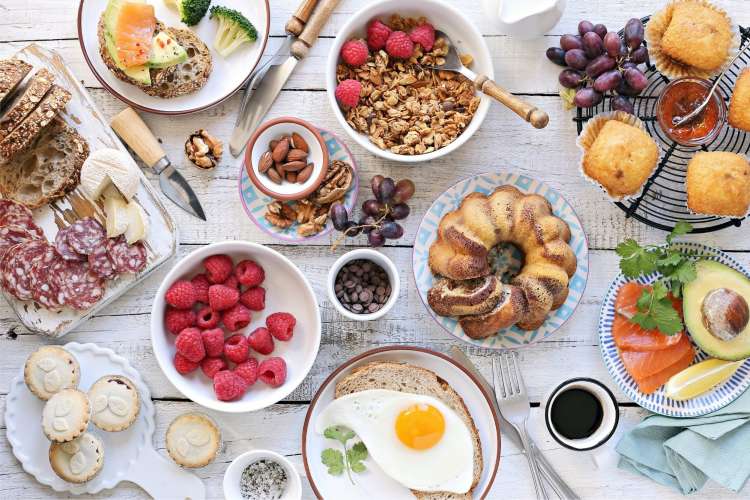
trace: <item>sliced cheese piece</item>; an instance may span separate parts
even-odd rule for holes
[[[131,200],[127,206],[128,227],[124,234],[128,244],[132,244],[137,241],[145,239],[148,232],[149,226],[148,216],[142,207],[135,201]]]
[[[129,218],[128,203],[122,197],[117,189],[111,184],[104,192],[104,208],[106,215],[106,229],[108,238],[113,238],[125,233],[129,225]]]

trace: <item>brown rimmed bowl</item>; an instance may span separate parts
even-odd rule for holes
[[[300,200],[307,197],[317,189],[325,177],[328,169],[329,159],[328,149],[322,136],[317,127],[303,120],[292,117],[281,117],[266,122],[260,125],[253,134],[247,144],[244,160],[244,165],[250,179],[261,192],[277,200],[284,201]],[[283,136],[290,136],[293,132],[302,136],[309,148],[308,161],[314,164],[313,173],[305,183],[292,183],[285,180],[280,184],[276,184],[266,175],[259,171],[259,159],[269,148],[270,141],[279,139]]]
[[[501,450],[500,423],[493,409],[492,396],[485,391],[480,381],[453,359],[444,354],[424,348],[411,346],[389,346],[367,351],[343,363],[322,383],[311,402],[305,418],[302,436],[302,454],[305,470],[312,490],[318,498],[384,498],[409,497],[409,490],[392,480],[381,471],[374,462],[369,461],[367,474],[358,475],[354,485],[344,476],[330,476],[321,461],[321,453],[323,449],[336,446],[335,441],[329,441],[315,431],[315,419],[327,404],[333,400],[336,383],[354,369],[375,361],[407,363],[431,370],[453,387],[463,400],[479,432],[483,458],[483,468],[480,480],[472,495],[472,499],[483,499],[488,495],[498,471]]]

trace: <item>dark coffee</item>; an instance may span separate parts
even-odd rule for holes
[[[599,429],[603,418],[603,409],[600,401],[595,395],[583,389],[577,388],[572,388],[559,393],[552,403],[550,414],[550,423],[559,434],[568,439],[582,439],[590,437]]]

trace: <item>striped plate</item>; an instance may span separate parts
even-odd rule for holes
[[[478,175],[464,180],[451,187],[438,197],[426,213],[418,229],[413,251],[413,267],[415,280],[419,295],[428,311],[441,327],[453,336],[477,346],[494,349],[515,348],[544,339],[556,331],[571,317],[583,294],[588,276],[588,245],[581,223],[570,204],[554,190],[545,184],[520,174],[493,172]],[[428,254],[430,245],[436,240],[438,223],[446,213],[457,208],[464,197],[473,192],[490,193],[497,187],[506,184],[513,185],[522,192],[543,195],[551,203],[555,215],[561,218],[569,225],[572,236],[570,244],[576,255],[578,264],[576,272],[570,281],[568,298],[562,306],[548,316],[547,320],[539,329],[532,331],[524,331],[515,326],[502,330],[496,335],[483,339],[472,339],[466,335],[455,318],[437,316],[427,304],[427,294],[435,279],[428,266]],[[523,257],[522,253],[512,246],[506,246],[499,249],[499,259],[495,259],[495,264],[504,269],[520,269]],[[509,277],[503,273],[504,278]]]
[[[726,406],[742,394],[750,385],[750,359],[745,362],[727,382],[700,396],[686,401],[676,401],[665,396],[664,386],[652,394],[646,395],[639,391],[636,382],[627,372],[620,358],[611,333],[615,312],[615,301],[618,289],[630,279],[620,273],[610,286],[602,304],[599,322],[599,342],[604,363],[611,376],[625,394],[640,406],[655,413],[672,417],[694,417],[707,414]],[[697,259],[706,259],[722,263],[750,277],[750,273],[731,257],[717,249],[697,243],[679,242],[674,245]],[[652,284],[659,276],[658,272],[633,280],[642,284]],[[696,345],[696,353],[695,363],[710,357]]]

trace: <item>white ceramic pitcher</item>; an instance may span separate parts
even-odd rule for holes
[[[488,16],[492,19],[502,34],[511,35],[523,39],[529,39],[541,36],[553,28],[561,18],[566,5],[566,0],[482,0],[483,7]]]

